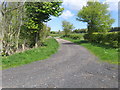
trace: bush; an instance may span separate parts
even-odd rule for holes
[[[87,29],[76,29],[72,32],[75,33],[87,33]]]
[[[116,47],[115,48],[119,46],[118,37],[118,33],[105,33],[107,34],[101,33],[96,33],[92,34],[86,34],[84,35],[84,39],[90,42],[98,43],[108,45],[112,47]]]
[[[66,37],[74,39],[81,39],[82,35],[80,34],[68,34],[70,35],[65,35],[62,37]]]
[[[50,34],[51,37],[59,37],[61,35],[59,34]]]

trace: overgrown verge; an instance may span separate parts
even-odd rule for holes
[[[97,56],[101,61],[107,62],[111,64],[116,64],[120,63],[118,60],[118,48],[114,49],[116,48],[113,48],[102,45],[95,43],[90,43],[84,40],[77,39],[73,39],[66,37],[62,37],[62,39],[68,40],[78,44],[85,47],[86,48],[91,52]]]
[[[58,42],[54,39],[53,38],[49,38],[49,40],[48,38],[44,44],[44,46],[40,47],[25,51],[23,53],[21,52],[22,53],[17,53],[13,55],[7,57],[3,57],[2,60],[2,68],[5,69],[18,66],[30,63],[36,61],[45,59],[49,57],[51,56],[49,55],[55,54],[53,53],[57,52],[57,50],[59,46]]]

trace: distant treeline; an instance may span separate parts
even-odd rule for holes
[[[87,33],[88,29],[76,29],[71,32],[73,33]],[[108,32],[116,32],[120,31],[120,27],[112,27],[110,31]],[[52,31],[49,33],[54,34],[58,34],[63,31],[58,30],[60,31]]]
[[[75,33],[87,33],[88,29],[76,29],[71,32]],[[120,27],[112,27],[110,31],[108,32],[116,32],[120,31]]]
[[[88,29],[76,29],[71,32],[75,33],[87,33]]]
[[[120,27],[112,27],[112,29],[108,32],[116,32],[120,31]]]

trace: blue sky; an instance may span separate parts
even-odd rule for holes
[[[85,28],[87,28],[87,23],[78,21],[76,20],[78,11],[81,9],[82,9],[82,7],[86,5],[87,0],[63,0],[62,8],[63,6],[64,8],[64,10],[62,15],[58,17],[53,17],[52,15],[51,19],[53,19],[46,24],[51,27],[51,31],[55,31],[62,30],[62,21],[64,20],[68,21],[73,24],[76,29]],[[115,21],[112,26],[115,27],[119,26],[118,25],[118,1],[120,0],[98,0],[101,2],[107,2],[109,4],[109,8],[108,8],[110,12],[111,16],[111,17],[115,19]]]

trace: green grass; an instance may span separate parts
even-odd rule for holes
[[[30,63],[36,61],[46,59],[56,52],[57,52],[59,45],[57,41],[55,39],[52,38],[48,39],[47,39],[45,43],[47,45],[45,46],[40,47],[25,51],[22,53],[17,53],[13,55],[7,57],[3,57],[2,60],[2,68],[5,69],[18,66]]]
[[[88,41],[81,40],[77,40],[69,38],[65,37],[67,38],[63,38],[63,39],[71,41],[85,47],[86,48],[95,55],[102,61],[107,62],[111,64],[118,64],[118,49],[108,47],[97,44],[93,44],[86,42]]]

